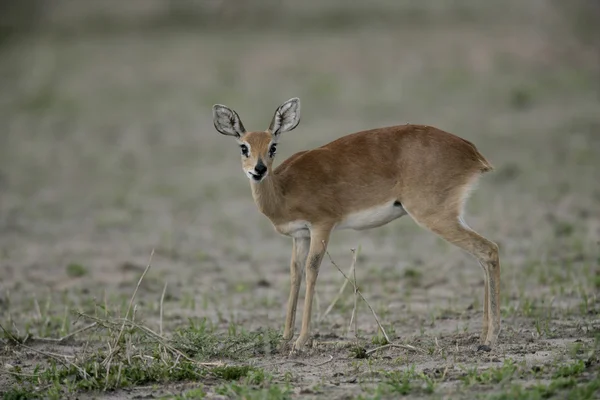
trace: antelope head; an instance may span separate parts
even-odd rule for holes
[[[217,104],[213,106],[213,120],[216,130],[221,134],[235,137],[241,151],[242,168],[250,180],[255,183],[261,182],[270,173],[276,152],[278,140],[281,133],[293,130],[297,127],[300,121],[300,99],[292,98],[277,108],[269,127],[266,131],[247,132],[237,112],[223,105]]]

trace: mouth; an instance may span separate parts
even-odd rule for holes
[[[262,174],[257,174],[253,172],[249,171],[248,172],[248,173],[253,181],[258,182],[260,182],[266,175],[266,173]]]

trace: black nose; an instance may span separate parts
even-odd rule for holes
[[[262,175],[267,172],[267,168],[262,161],[259,161],[255,167],[255,172],[260,175]]]

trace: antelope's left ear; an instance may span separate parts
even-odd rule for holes
[[[238,139],[247,132],[246,131],[237,112],[223,105],[215,104],[213,107],[213,122],[217,131],[224,135],[234,136]]]
[[[284,132],[290,131],[296,128],[300,121],[300,113],[301,107],[299,98],[292,98],[281,105],[276,110],[268,130],[275,137]]]

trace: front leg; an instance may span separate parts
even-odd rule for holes
[[[301,275],[308,255],[310,243],[310,237],[293,238],[293,244],[292,255],[290,265],[290,292],[287,307],[287,311],[283,337],[284,340],[291,340],[293,336],[295,323],[297,304],[300,286],[301,284]]]
[[[306,263],[306,292],[305,299],[301,332],[294,346],[294,349],[299,349],[303,347],[309,339],[313,300],[315,287],[321,262],[326,251],[331,229],[331,227],[321,228],[317,229],[313,228],[311,232],[311,237],[310,246]]]

